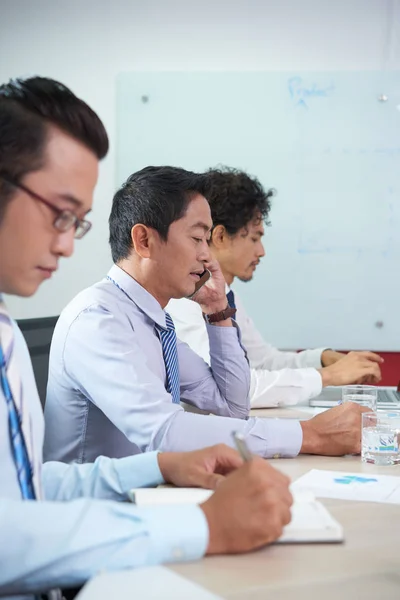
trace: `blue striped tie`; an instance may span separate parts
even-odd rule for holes
[[[234,294],[232,290],[230,290],[227,295],[227,299],[229,307],[232,308],[236,309]]]
[[[177,352],[177,341],[175,329],[173,321],[169,314],[165,313],[167,329],[163,328],[156,324],[156,328],[159,333],[161,341],[166,372],[167,378],[167,384],[166,386],[167,392],[171,393],[173,403],[180,404],[180,380],[178,359]]]
[[[35,495],[32,470],[21,427],[21,419],[14,402],[7,375],[8,365],[11,359],[13,351],[13,341],[11,347],[7,349],[7,362],[0,344],[0,370],[1,386],[6,400],[8,412],[9,427],[12,449],[22,496],[23,499],[35,499]]]

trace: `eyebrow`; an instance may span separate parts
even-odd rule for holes
[[[67,201],[75,205],[76,207],[81,208],[83,207],[83,202],[72,196],[68,194],[59,194],[58,197],[63,200]],[[88,209],[85,213],[85,215],[86,215],[91,212],[92,209]]]
[[[191,226],[192,229],[197,228],[202,228],[205,232],[209,232],[211,231],[211,227],[209,227],[206,223],[202,222],[197,222]]]
[[[78,207],[82,207],[83,203],[75,197],[68,194],[58,194],[58,197],[61,199],[68,201],[72,203],[76,206]]]

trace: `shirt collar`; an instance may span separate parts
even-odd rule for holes
[[[161,307],[158,301],[132,277],[123,270],[118,265],[113,265],[107,274],[121,289],[120,294],[124,293],[128,296],[130,300],[136,304],[138,308],[158,325],[167,330],[165,311]]]

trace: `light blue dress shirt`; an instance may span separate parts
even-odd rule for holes
[[[173,403],[171,396],[165,389],[166,376],[161,344],[155,329],[155,324],[165,327],[165,314],[157,300],[119,267],[113,265],[109,275],[118,285],[106,279],[80,293],[63,311],[55,329],[50,355],[49,378],[45,411],[46,431],[44,451],[45,460],[89,462],[101,454],[114,458],[151,450],[178,451],[195,449],[222,442],[232,446],[232,432],[236,430],[245,433],[252,451],[262,456],[280,455],[293,456],[300,452],[302,433],[299,423],[289,420],[273,420],[249,418],[249,367],[242,347],[238,328],[207,325],[210,347],[210,366],[183,342],[178,341],[178,354],[182,400],[215,415],[202,415],[184,411],[182,406]]]
[[[204,554],[208,541],[208,529],[204,513],[196,506],[172,506],[141,508],[121,502],[127,498],[126,492],[133,487],[152,486],[163,482],[155,452],[117,460],[101,457],[93,464],[80,465],[49,462],[42,466],[43,501],[23,501],[10,444],[6,401],[0,386],[0,596],[19,595],[25,598],[36,591],[54,587],[79,585],[101,570],[113,570],[178,561],[198,559]],[[14,323],[16,353],[24,392],[24,401],[32,416],[34,451],[41,459],[44,428],[42,411],[26,344],[18,327]]]

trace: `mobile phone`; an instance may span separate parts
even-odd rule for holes
[[[201,275],[199,281],[195,284],[195,288],[194,293],[187,297],[188,299],[192,299],[195,295],[207,282],[211,277],[211,273],[210,271],[206,269]]]

